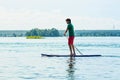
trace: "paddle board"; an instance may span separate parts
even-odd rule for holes
[[[46,57],[70,57],[70,55],[60,55],[48,54],[41,54],[41,56]],[[99,57],[103,55],[101,55],[75,55],[75,57]]]

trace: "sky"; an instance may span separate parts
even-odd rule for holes
[[[67,18],[71,18],[72,20],[72,24],[74,25],[75,29],[82,30],[102,30],[111,29],[109,30],[115,29],[119,30],[120,28],[120,0],[0,0],[0,30],[29,30],[33,28],[38,28],[43,29],[48,28],[46,29],[52,28],[63,29],[61,30],[66,29],[67,24],[65,23],[65,19]]]

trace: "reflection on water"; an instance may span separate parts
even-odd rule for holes
[[[68,75],[68,80],[75,80],[75,57],[70,57],[70,59],[68,61],[68,69],[67,70],[68,74],[67,77]]]

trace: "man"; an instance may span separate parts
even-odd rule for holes
[[[74,41],[74,36],[75,38],[74,31],[74,27],[71,22],[71,19],[67,18],[69,19],[66,19],[66,23],[68,24],[66,31],[65,30],[64,35],[65,37],[68,30],[69,32],[68,45],[69,45],[70,53],[71,56],[75,56],[77,54],[75,54]]]

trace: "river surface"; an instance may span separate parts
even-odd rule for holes
[[[14,38],[8,37],[10,38],[5,38],[1,37],[0,40],[0,80],[120,80],[120,37],[76,37],[75,40],[75,46],[84,54],[100,54],[104,56],[100,57],[85,57],[79,58],[81,57],[73,58],[60,58],[56,57],[52,58],[48,57],[41,57],[42,52],[43,53],[48,54],[69,54],[69,49],[67,43],[67,39],[64,37],[47,37],[43,39],[27,39],[23,37],[24,38]],[[79,52],[76,51],[76,52],[79,56]]]

